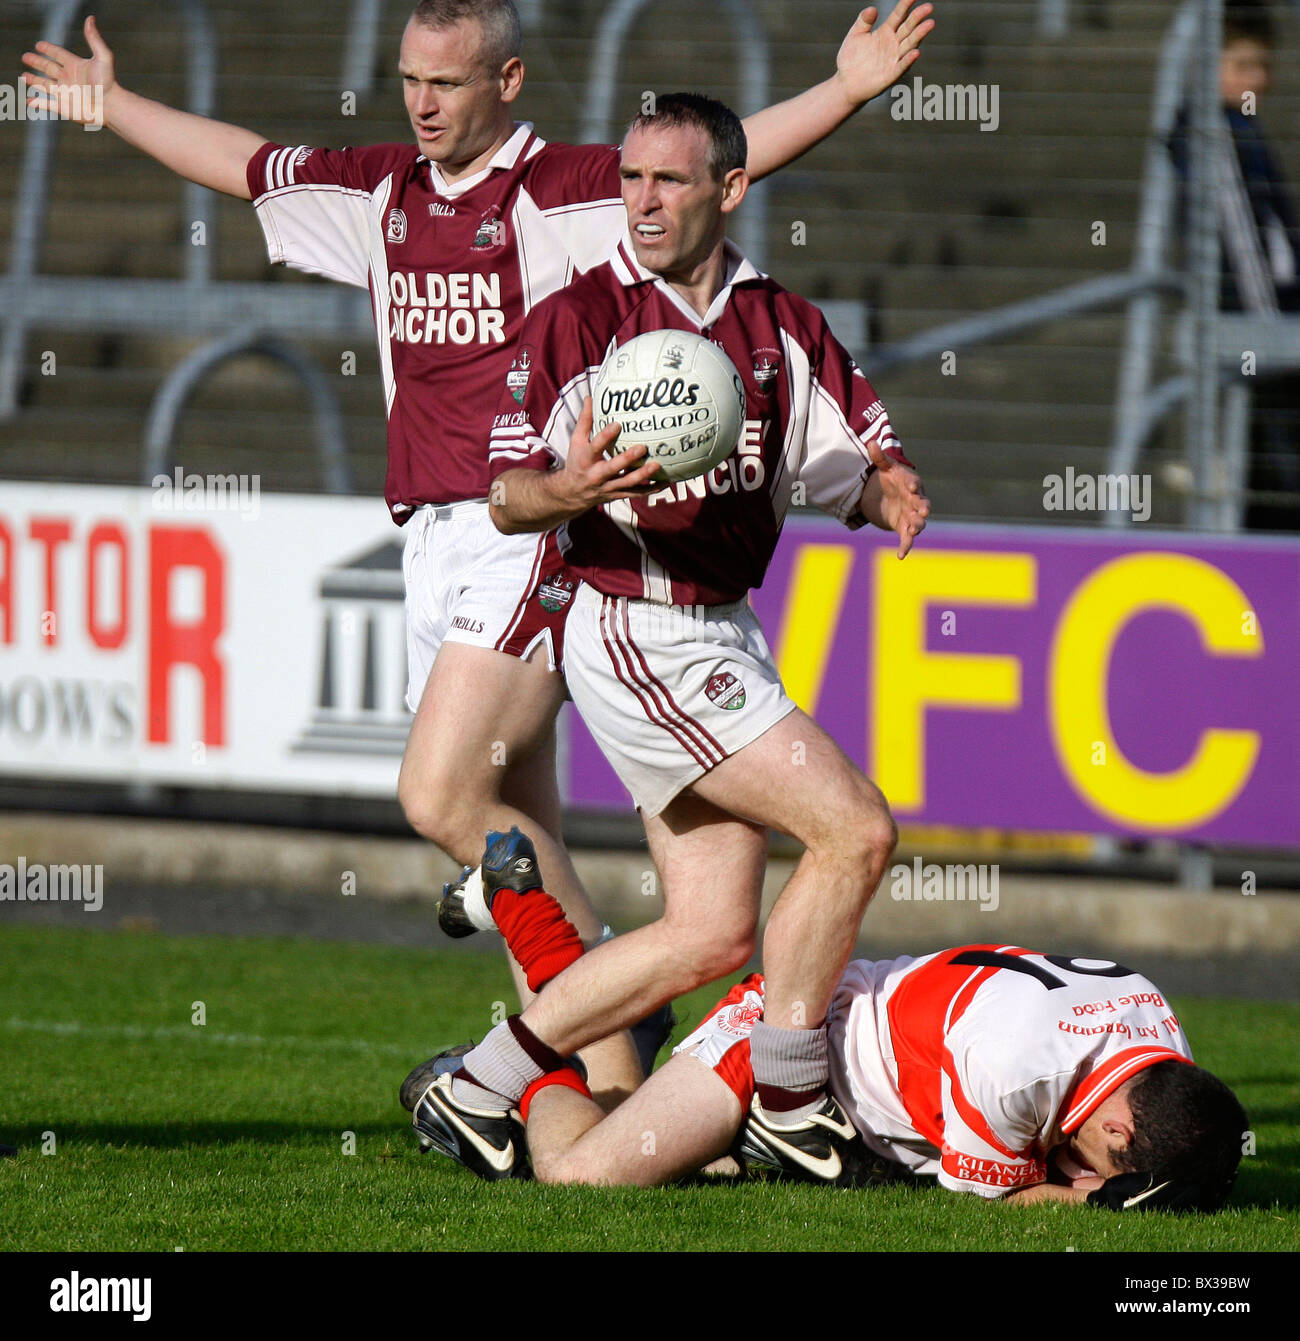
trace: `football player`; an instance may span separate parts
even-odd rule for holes
[[[757,1092],[749,1121],[794,1141],[816,1114],[850,1131],[828,1090],[825,1012],[896,836],[884,797],[822,729],[787,696],[746,594],[761,583],[790,504],[802,501],[827,511],[851,529],[870,523],[897,533],[899,558],[906,555],[930,511],[918,478],[902,456],[885,407],[817,309],[759,272],[726,240],[726,224],[747,188],[745,131],[734,113],[710,98],[673,93],[633,123],[624,140],[620,172],[631,237],[610,260],[534,309],[519,338],[532,370],[520,404],[507,394],[492,439],[492,513],[506,532],[559,531],[559,545],[581,585],[566,625],[565,675],[576,706],[640,809],[664,893],[664,916],[577,961],[521,1015],[502,1023],[464,1058],[463,1071],[429,1092],[421,1119],[435,1129],[440,1105],[498,1111],[504,1140],[509,1114],[528,1084],[572,1051],[748,961],[754,949],[769,826],[793,835],[807,850],[768,920],[764,941],[767,993],[752,1046]],[[702,477],[660,490],[638,444],[605,461],[619,434],[616,424],[591,439],[590,384],[608,351],[634,335],[667,328],[702,334],[722,346],[743,379],[749,420],[732,456]],[[506,844],[490,857],[499,880],[508,867],[527,879],[535,858]]]
[[[388,431],[387,504],[406,533],[404,556],[409,667],[407,701],[415,715],[401,769],[398,796],[413,827],[468,867],[486,828],[520,825],[545,859],[557,895],[588,943],[603,934],[562,843],[553,724],[565,691],[556,667],[573,585],[549,536],[500,536],[488,516],[487,438],[520,326],[529,308],[608,255],[625,228],[614,147],[550,145],[513,115],[524,80],[518,15],[509,0],[420,0],[404,30],[398,61],[412,141],[342,150],[270,143],[253,131],[192,115],[142,97],[117,82],[114,57],[91,17],[84,23],[89,59],[44,41],[24,56],[30,104],[71,112],[77,107],[69,88],[99,86],[104,125],[181,176],[255,204],[272,261],[370,290],[376,324]],[[932,25],[931,5],[902,0],[874,32],[875,8],[861,12],[840,48],[835,74],[797,97],[749,117],[749,173],[765,176],[810,148],[909,69]],[[599,1088],[624,1093],[642,1074],[624,1039],[603,1044],[603,1057],[589,1057]],[[446,929],[461,932],[454,901],[446,905]],[[527,364],[515,362],[515,378],[527,381]]]
[[[1117,963],[1044,954],[1011,945],[965,945],[922,957],[850,962],[835,988],[827,1017],[831,1086],[856,1135],[846,1145],[829,1125],[809,1128],[815,1140],[783,1141],[780,1133],[743,1128],[754,1087],[750,1040],[764,1009],[765,980],[755,973],[727,993],[661,1069],[608,1118],[590,1099],[578,1070],[566,1064],[530,1084],[519,1105],[535,1175],[540,1181],[654,1185],[694,1173],[733,1153],[744,1168],[833,1185],[863,1184],[928,1175],[950,1190],[1015,1201],[1070,1200],[1115,1209],[1217,1209],[1229,1193],[1249,1121],[1229,1088],[1193,1063],[1188,1040],[1165,995],[1144,976]],[[576,936],[536,877],[494,890],[491,911],[537,985],[581,953]],[[465,1147],[483,1138],[467,1124]]]

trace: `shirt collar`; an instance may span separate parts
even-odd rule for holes
[[[428,164],[431,184],[436,192],[445,198],[454,199],[479,185],[495,170],[514,168],[533,134],[532,122],[524,122],[517,125],[513,134],[496,152],[484,167],[471,176],[448,184],[437,165],[421,154],[421,159]]]
[[[616,276],[626,288],[645,283],[653,283],[699,327],[712,325],[722,313],[734,287],[740,284],[767,279],[728,237],[723,242],[725,265],[723,286],[710,305],[708,311],[702,319],[679,293],[660,276],[642,266],[637,259],[629,231],[624,236],[610,262]]]
[[[1061,1109],[1060,1131],[1067,1135],[1072,1134],[1112,1092],[1143,1069],[1162,1062],[1172,1060],[1191,1064],[1190,1059],[1175,1050],[1157,1045],[1149,1045],[1125,1049],[1110,1057],[1079,1082],[1066,1097]]]

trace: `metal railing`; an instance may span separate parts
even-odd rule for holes
[[[10,253],[3,331],[0,335],[0,420],[12,419],[17,410],[27,325],[23,315],[11,304],[14,293],[29,285],[38,271],[55,129],[55,123],[49,120],[28,121],[19,187],[15,202],[15,221]],[[71,26],[81,7],[81,0],[54,0],[48,7],[42,30],[43,39],[64,46]]]
[[[17,415],[28,329],[57,312],[63,331],[142,333],[167,332],[220,336],[239,342],[225,358],[245,347],[278,359],[301,381],[318,415],[317,448],[327,489],[345,493],[349,478],[342,454],[342,417],[332,393],[322,397],[323,376],[305,356],[285,344],[308,329],[369,337],[373,331],[367,294],[334,286],[320,289],[212,280],[216,195],[206,188],[187,181],[182,188],[185,216],[202,227],[203,244],[189,247],[182,280],[146,280],[53,276],[40,273],[40,241],[44,233],[57,125],[52,119],[28,120],[23,165],[15,202],[15,224],[8,271],[0,286],[4,322],[0,340],[0,421]],[[187,80],[187,110],[210,117],[216,106],[217,66],[215,34],[203,0],[180,0]],[[41,29],[44,40],[65,46],[87,0],[48,0]],[[181,401],[189,394],[186,369],[197,365],[209,370],[221,361],[202,349],[165,379],[155,409],[181,387]],[[154,448],[146,434],[144,457],[146,467]]]
[[[141,483],[148,485],[168,470],[175,428],[184,408],[203,380],[220,365],[234,358],[251,354],[271,359],[288,367],[306,389],[314,416],[318,457],[322,463],[327,493],[352,494],[353,482],[347,460],[340,407],[329,382],[318,366],[297,347],[256,328],[240,328],[197,349],[167,375],[156,395],[147,420]]]
[[[619,136],[613,124],[616,83],[628,34],[639,13],[652,0],[614,0],[601,19],[591,57],[582,125],[582,139],[589,143],[610,142]],[[739,51],[741,115],[751,114],[767,106],[770,99],[770,71],[769,40],[758,16],[746,0],[722,0]],[[768,193],[766,182],[757,182],[750,189],[745,207],[738,217],[735,232],[737,245],[760,270],[765,269]]]
[[[1134,271],[1143,275],[1164,271],[1178,219],[1180,191],[1169,145],[1181,108],[1191,105],[1194,131],[1189,193],[1193,226],[1188,258],[1191,283],[1176,334],[1175,355],[1187,373],[1151,386],[1159,343],[1161,311],[1158,294],[1139,297],[1130,305],[1114,409],[1114,430],[1107,470],[1116,475],[1135,474],[1144,448],[1167,415],[1183,406],[1187,411],[1185,443],[1194,483],[1186,498],[1186,521],[1198,528],[1225,531],[1240,530],[1247,477],[1250,412],[1250,380],[1240,375],[1242,351],[1256,351],[1260,370],[1300,369],[1300,319],[1219,312],[1219,258],[1216,189],[1207,155],[1215,138],[1225,135],[1219,105],[1217,72],[1222,0],[1185,0],[1166,32],[1160,55],[1145,162]],[[1131,524],[1131,517],[1114,512],[1105,516],[1104,525],[1120,528]]]
[[[1300,318],[1227,315],[1217,311],[1218,253],[1203,237],[1194,272],[1173,270],[1169,257],[1178,208],[1178,182],[1170,151],[1170,139],[1186,96],[1190,66],[1198,60],[1201,80],[1195,103],[1219,118],[1217,87],[1205,79],[1208,48],[1217,51],[1222,0],[1184,0],[1162,40],[1154,88],[1133,261],[1127,273],[1092,279],[935,328],[869,353],[872,373],[1007,338],[1048,323],[1128,303],[1126,336],[1118,370],[1108,471],[1121,476],[1135,473],[1143,447],[1171,414],[1204,398],[1196,413],[1188,416],[1187,443],[1195,481],[1187,496],[1187,523],[1209,530],[1239,530],[1245,493],[1250,394],[1248,380],[1239,375],[1242,350],[1255,351],[1259,370],[1300,369]],[[1185,372],[1152,384],[1161,338],[1162,297],[1181,297],[1183,309],[1175,350]],[[1132,517],[1117,510],[1105,515],[1104,526],[1128,526]],[[1220,132],[1217,122],[1207,117],[1202,124],[1203,137]]]

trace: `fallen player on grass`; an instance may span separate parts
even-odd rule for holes
[[[966,945],[919,958],[849,964],[827,1013],[831,1088],[854,1131],[822,1130],[828,1120],[817,1114],[786,1140],[758,1143],[741,1127],[753,1096],[748,1037],[763,1008],[763,977],[755,973],[731,989],[663,1066],[609,1116],[593,1102],[577,1069],[566,1066],[529,1085],[508,1141],[493,1121],[467,1122],[450,1143],[441,1123],[428,1123],[428,1092],[451,1082],[446,1073],[414,1092],[437,1069],[431,1061],[412,1073],[404,1089],[414,1102],[414,1125],[423,1142],[489,1178],[529,1176],[548,1183],[658,1185],[690,1176],[733,1154],[743,1169],[842,1186],[927,1174],[952,1191],[1023,1202],[1064,1200],[1118,1209],[1218,1209],[1234,1179],[1248,1118],[1229,1088],[1193,1063],[1189,1044],[1163,993],[1143,976],[1119,964],[1041,954],[1014,945]],[[499,882],[492,852],[518,854],[518,836],[489,834],[484,866],[485,905],[536,991],[583,952],[580,938],[539,882],[522,891]]]

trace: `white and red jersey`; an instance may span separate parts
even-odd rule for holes
[[[247,163],[247,178],[272,261],[370,290],[375,321],[388,420],[387,500],[395,520],[405,522],[418,505],[487,497],[487,446],[492,420],[520,327],[533,305],[609,256],[626,229],[615,147],[547,144],[523,124],[480,173],[449,185],[412,143],[337,150],[264,144]]]
[[[608,351],[638,334],[664,329],[688,330],[709,338],[727,353],[746,386],[746,417],[739,444],[728,459],[704,475],[640,498],[607,504],[571,521],[559,531],[560,547],[571,569],[604,594],[681,605],[719,605],[736,601],[762,582],[792,499],[825,510],[853,529],[864,522],[856,505],[871,470],[868,442],[904,461],[884,405],[815,307],[760,273],[728,242],[725,284],[702,319],[667,283],[639,265],[625,239],[612,259],[539,305],[525,324],[511,375],[492,434],[491,467],[494,478],[512,468],[549,469],[564,460],[582,404]]]
[[[1114,963],[1049,956],[1014,946],[967,945],[918,959],[851,962],[837,989],[828,1015],[832,1087],[869,1147],[922,1173],[936,1174],[944,1186],[993,1198],[1047,1178],[1046,1158],[1121,1084],[1148,1066],[1171,1059],[1192,1061],[1187,1041],[1164,995],[1146,978]]]

